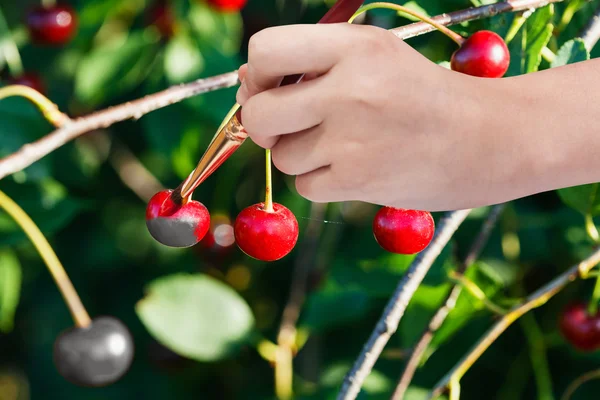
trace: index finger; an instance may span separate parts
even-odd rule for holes
[[[354,37],[362,27],[343,23],[338,24],[306,25],[291,25],[269,28],[259,32],[250,39],[249,48],[248,67],[244,82],[238,93],[237,100],[242,105],[249,97],[266,90],[276,87],[285,75],[308,73],[322,74],[328,71],[339,62],[345,53],[350,51]]]

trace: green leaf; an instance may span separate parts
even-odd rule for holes
[[[180,355],[200,361],[215,361],[231,355],[249,341],[254,325],[254,319],[251,309],[242,297],[230,287],[211,277],[200,274],[176,274],[155,280],[147,288],[147,295],[136,304],[136,311],[139,317],[148,330],[158,341]]]
[[[567,42],[561,47],[557,53],[555,58],[551,64],[551,68],[553,68],[565,65],[579,62],[591,59],[590,58],[590,55],[587,49],[583,40],[577,38]]]
[[[429,17],[431,16],[423,6],[416,1],[412,0],[414,1],[409,1],[404,4],[405,7],[410,9],[411,10],[419,13],[422,15]],[[414,21],[419,21],[419,19],[403,12],[398,12],[398,15],[409,20]],[[437,10],[432,11],[437,13]],[[435,7],[438,8],[440,7]]]
[[[482,260],[475,262],[477,263],[470,268],[475,268],[484,275],[492,282],[501,287],[508,287],[514,283],[517,280],[520,269],[519,265],[512,264],[499,259],[491,259],[489,260]]]
[[[449,284],[435,286],[435,287],[423,285],[420,286],[411,300],[405,312],[404,319],[404,323],[399,326],[399,334],[403,345],[410,346],[416,342],[426,327],[429,321],[446,297],[449,289]]]
[[[3,157],[16,151],[24,145],[37,139],[51,130],[51,126],[36,107],[26,99],[17,97],[13,97],[0,100],[0,121],[2,121],[0,132],[0,157]],[[15,176],[21,181],[26,180],[37,180],[42,179],[50,175],[49,158],[43,158]]]
[[[313,331],[323,331],[359,319],[367,313],[370,307],[370,302],[367,294],[359,291],[320,291],[310,295],[305,306],[300,325]]]
[[[223,54],[231,56],[236,54],[239,50],[241,42],[243,27],[243,22],[240,13],[225,13],[219,12],[204,2],[192,2],[187,16],[193,31],[200,41],[213,47],[218,51]]]
[[[557,191],[560,198],[565,204],[585,215],[589,213],[593,216],[600,214],[600,199],[599,186],[598,182],[593,184],[585,185],[561,189]]]
[[[347,290],[357,290],[367,294],[372,297],[389,297],[393,292],[409,267],[415,259],[415,255],[398,255],[398,254],[385,253],[376,259],[356,261],[350,257],[344,258],[340,257],[335,260],[330,275],[330,280],[338,287]],[[446,269],[452,264],[451,255],[452,243],[446,245],[432,266],[423,283],[430,286],[436,286],[447,281],[447,274]]]
[[[454,308],[448,315],[441,327],[435,334],[430,347],[430,354],[439,346],[448,340],[481,311],[486,309],[482,301],[473,297],[470,293],[463,289],[460,294],[457,300]],[[492,299],[499,291],[503,287],[503,282],[500,282],[493,278],[490,278],[487,268],[482,268],[483,263],[477,262],[468,269],[465,276],[477,285],[485,294],[487,298]]]
[[[18,184],[8,181],[3,183],[2,188],[31,218],[45,235],[50,235],[70,223],[77,214],[84,210],[87,205],[82,201],[69,196],[65,187],[50,177],[34,184]],[[23,241],[28,240],[21,228],[13,219],[0,208],[0,245],[13,245]]]
[[[181,83],[195,79],[202,73],[205,62],[202,54],[197,44],[192,38],[185,34],[179,34],[172,39],[167,45],[164,58],[164,66],[165,74],[170,83],[174,84]]]
[[[430,397],[430,390],[428,389],[412,386],[410,386],[407,390],[403,400],[428,400]],[[444,395],[436,399],[438,400],[445,400],[448,398]]]
[[[146,77],[156,56],[156,46],[159,40],[156,36],[148,34],[148,30],[130,33],[125,32],[100,45],[87,54],[80,64],[75,77],[75,92],[78,98],[89,105],[94,106],[135,87]]]
[[[389,392],[392,388],[393,383],[388,377],[378,370],[372,370],[364,382],[362,389],[370,395]],[[351,365],[344,363],[335,363],[327,368],[321,375],[320,384],[325,387],[339,387],[349,369],[350,369]]]
[[[506,76],[512,76],[525,74],[537,71],[541,60],[541,52],[551,39],[553,30],[552,19],[554,12],[553,5],[549,5],[539,9],[531,15],[510,43],[509,46],[511,61]]]
[[[14,323],[14,315],[20,299],[21,281],[21,266],[17,257],[11,250],[2,250],[0,253],[0,331],[6,333],[12,331]]]

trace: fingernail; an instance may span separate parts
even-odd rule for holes
[[[247,86],[245,82],[242,82],[242,83],[236,95],[236,99],[238,104],[243,105],[247,101],[248,97],[248,90]]]

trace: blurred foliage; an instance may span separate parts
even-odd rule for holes
[[[144,227],[145,199],[138,198],[121,180],[110,149],[110,138],[118,137],[165,187],[175,187],[193,168],[234,99],[235,88],[203,95],[146,115],[138,121],[117,124],[104,131],[90,133],[0,183],[0,188],[16,200],[46,233],[92,315],[113,315],[125,321],[136,339],[136,357],[131,371],[117,384],[100,390],[72,387],[59,376],[52,365],[52,344],[57,335],[73,323],[58,291],[31,244],[10,218],[0,212],[0,399],[196,399],[268,399],[273,398],[273,368],[255,349],[263,340],[275,341],[302,240],[292,255],[272,264],[258,263],[234,248],[223,254],[199,245],[189,250],[166,249],[153,241]],[[48,96],[70,115],[77,116],[154,93],[172,85],[233,70],[245,60],[248,37],[267,26],[316,22],[333,2],[321,0],[251,0],[241,13],[222,14],[200,0],[171,0],[170,5],[175,21],[173,36],[166,38],[147,19],[152,0],[69,0],[80,16],[77,38],[63,48],[40,48],[26,42],[22,20],[34,0],[0,0],[1,8],[17,41],[26,71],[40,73],[48,87]],[[310,281],[308,298],[299,318],[300,349],[295,362],[295,389],[300,399],[330,399],[371,332],[389,296],[414,257],[385,254],[373,240],[370,224],[377,207],[365,204],[329,204],[323,225]],[[513,202],[506,209],[480,259],[466,274],[491,300],[505,307],[513,304],[521,290],[531,292],[591,252],[593,243],[586,236],[583,214],[598,214],[597,184],[536,195]],[[360,398],[388,398],[402,369],[404,357],[444,299],[451,285],[448,275],[465,255],[490,208],[476,209],[443,252],[409,306],[402,323],[366,382]],[[598,6],[598,1],[581,2],[581,8],[563,30],[556,32],[567,4],[548,5],[532,14],[515,33],[509,45],[512,59],[509,75],[517,75],[590,58],[581,41],[573,40]],[[537,399],[534,370],[521,326],[510,327],[463,379],[463,399]],[[426,399],[427,391],[493,323],[495,316],[465,291],[434,340],[406,398],[410,400]],[[243,208],[262,199],[264,154],[249,142],[195,193],[210,210],[233,218]],[[532,313],[543,334],[556,399],[575,378],[599,365],[600,353],[580,354],[567,345],[557,332],[556,321],[561,308],[569,301],[589,298],[593,282],[575,282],[546,305]],[[0,155],[6,155],[51,130],[35,108],[20,98],[0,101]],[[275,198],[298,216],[302,235],[310,218],[310,204],[295,193],[292,178],[275,175]],[[412,39],[408,42],[435,63],[448,62],[455,47],[449,39],[437,32]],[[491,1],[470,0],[418,0],[405,3],[431,16]],[[504,14],[453,28],[464,35],[486,27],[506,36],[519,16]],[[408,22],[388,10],[370,12],[365,22],[389,29]],[[591,381],[577,391],[573,399],[596,399],[600,384]],[[545,46],[558,54],[552,63],[541,56]],[[2,59],[2,78],[8,78],[10,72]]]

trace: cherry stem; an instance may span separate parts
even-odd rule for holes
[[[47,120],[56,127],[59,128],[63,126],[70,121],[70,118],[59,110],[56,104],[55,104],[46,97],[37,91],[27,86],[21,85],[11,85],[0,89],[0,100],[12,96],[20,96],[26,98],[37,106]]]
[[[91,320],[64,268],[52,248],[43,234],[23,209],[16,204],[11,198],[7,196],[4,192],[0,191],[0,207],[4,209],[15,221],[29,238],[46,264],[49,271],[57,285],[71,313],[76,325],[81,328],[86,328],[91,324]]]
[[[598,305],[600,301],[600,276],[596,277],[596,281],[592,297],[588,305],[588,314],[593,317],[597,316],[598,310]]]
[[[431,25],[455,42],[458,46],[462,46],[465,40],[462,36],[456,33],[445,26],[436,22],[432,19],[418,12],[404,6],[396,4],[384,2],[377,2],[362,6],[347,22],[351,23],[360,15],[370,10],[377,9],[391,9],[414,17],[422,21]]]
[[[5,59],[8,66],[9,72],[12,77],[18,77],[23,74],[24,70],[22,62],[18,48],[12,37],[12,35],[5,17],[0,7],[0,53]]]
[[[265,194],[264,211],[269,212],[274,212],[272,194],[272,181],[271,152],[270,148],[265,150],[266,158],[266,181]]]

